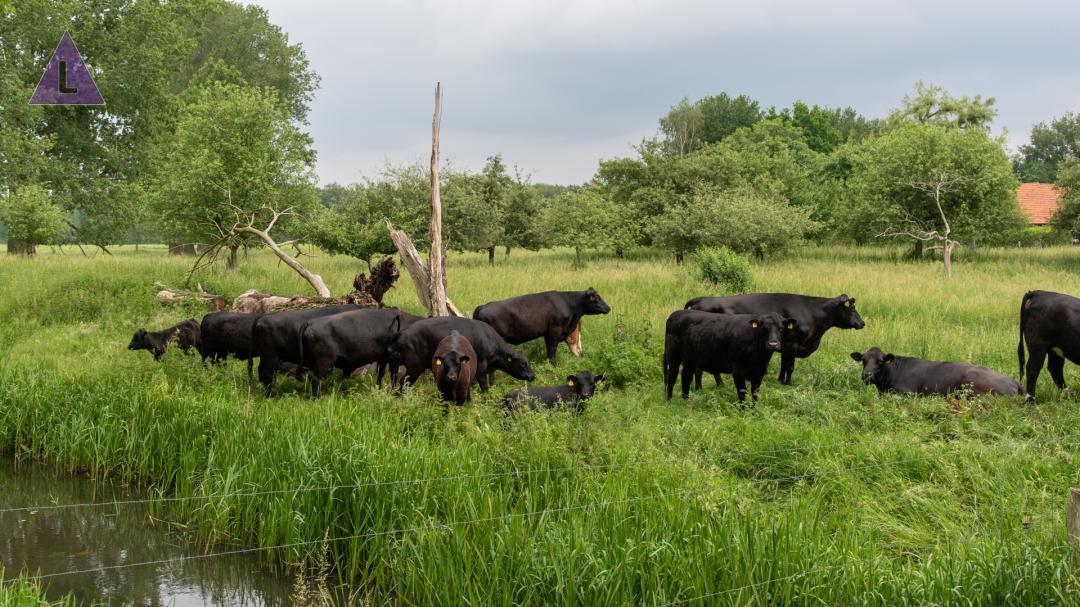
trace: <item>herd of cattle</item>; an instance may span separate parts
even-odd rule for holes
[[[582,316],[608,313],[611,309],[594,289],[571,292],[548,291],[487,303],[476,308],[472,318],[449,317],[421,318],[394,308],[363,308],[340,305],[265,314],[214,312],[158,332],[136,331],[128,348],[148,350],[160,361],[169,343],[175,342],[186,353],[195,348],[205,361],[218,362],[230,357],[248,361],[249,378],[258,357],[258,377],[269,397],[277,373],[287,373],[309,381],[313,397],[319,396],[321,381],[336,368],[347,377],[363,366],[376,365],[379,386],[388,368],[393,386],[413,385],[430,368],[444,403],[462,404],[468,400],[474,382],[486,393],[497,370],[526,382],[536,379],[529,359],[514,346],[543,337],[548,359],[555,366],[557,345],[579,329]],[[670,315],[666,321],[663,366],[666,398],[671,398],[676,379],[681,377],[682,396],[686,398],[693,383],[700,390],[702,373],[711,373],[721,386],[721,374],[731,374],[740,403],[745,401],[748,379],[751,398],[755,401],[774,352],[781,353],[779,383],[790,385],[796,359],[813,355],[829,328],[861,329],[866,325],[855,308],[855,299],[845,295],[829,298],[780,293],[762,293],[724,297],[698,297]],[[994,371],[965,362],[934,361],[893,355],[873,346],[864,352],[851,352],[851,358],[862,365],[862,379],[882,391],[926,395],[955,393],[1018,395],[1023,390],[1015,380]],[[1033,402],[1037,378],[1045,361],[1055,385],[1064,389],[1063,361],[1080,362],[1080,299],[1051,291],[1026,292],[1021,303],[1018,354],[1021,380],[1027,372],[1026,398]],[[567,406],[579,410],[605,376],[584,371],[567,377],[565,385],[526,388],[509,393],[502,399],[505,409]],[[1025,367],[1025,341],[1030,354]]]

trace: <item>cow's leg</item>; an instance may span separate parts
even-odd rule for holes
[[[688,398],[691,384],[695,370],[693,366],[689,364],[684,364],[681,376],[681,384],[682,396],[684,399]]]
[[[477,382],[482,392],[486,392],[489,390],[491,378],[493,371],[489,371],[486,369],[478,370]]]
[[[723,385],[722,378],[722,374],[720,373],[714,373],[713,376],[717,387],[719,387]]]
[[[377,363],[377,387],[381,387],[381,383],[383,379],[386,370],[387,364],[385,360],[379,360]]]
[[[665,391],[666,399],[670,400],[672,396],[674,387],[679,371],[679,361],[675,360],[667,360],[665,363]]]
[[[789,349],[784,349],[781,353],[781,362],[779,378],[780,383],[784,385],[790,385],[792,373],[795,365],[795,354],[793,350]]]
[[[557,336],[549,334],[545,336],[545,341],[547,356],[552,366],[557,366],[557,348],[560,341]]]
[[[756,372],[749,377],[751,384],[751,391],[752,403],[757,404],[759,397],[759,389],[767,369],[763,369],[759,372]]]
[[[746,394],[745,377],[739,372],[733,372],[733,382],[736,388],[739,403],[743,403],[745,400]]]
[[[699,368],[694,375],[694,387],[697,391],[702,389],[702,381],[703,371]]]
[[[1048,352],[1047,368],[1056,386],[1063,391],[1066,387],[1063,371],[1065,359],[1061,356],[1052,351]]]
[[[276,357],[266,356],[262,356],[260,360],[258,371],[259,381],[264,385],[264,397],[270,397],[275,374],[281,362]]]
[[[160,361],[164,354],[164,348],[155,348],[152,350],[153,356],[155,361]]]
[[[313,370],[308,370],[308,377],[311,388],[312,398],[314,399],[319,397],[320,393],[320,387],[321,381],[319,377]]]
[[[1029,352],[1029,358],[1026,364],[1026,376],[1027,374],[1025,396],[1028,401],[1034,402],[1035,398],[1035,393],[1037,380],[1047,354],[1046,350],[1040,349],[1031,349]]]

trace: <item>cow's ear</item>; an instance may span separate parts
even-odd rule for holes
[[[760,322],[756,319],[752,320],[751,320],[750,324],[752,328],[756,329],[760,326]]]
[[[567,377],[567,385],[573,388],[576,384],[576,380],[575,376],[571,375],[570,375],[568,376]]]
[[[606,378],[603,374],[599,374],[601,375],[596,375],[594,378],[594,382],[597,384],[604,382]]]
[[[852,351],[850,355],[852,359],[856,361],[857,362],[862,362],[862,353],[856,351]]]
[[[461,364],[468,364],[470,361],[470,357],[466,356],[462,356],[460,359]]]
[[[790,330],[794,330],[797,324],[796,320],[792,318],[788,318],[784,320],[784,325],[786,329]]]
[[[895,359],[894,355],[890,353],[891,354],[886,354],[883,360],[884,364],[888,365],[892,363]]]

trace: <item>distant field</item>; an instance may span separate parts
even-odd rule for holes
[[[124,349],[137,327],[161,328],[204,311],[160,306],[153,297],[155,280],[179,287],[192,259],[168,257],[162,246],[86,258],[73,249],[0,262],[0,449],[98,475],[115,475],[183,496],[362,484],[359,488],[223,498],[160,506],[156,517],[177,522],[212,547],[314,543],[266,553],[274,566],[313,563],[322,537],[364,536],[328,544],[337,573],[375,604],[462,604],[713,605],[1080,604],[1075,552],[1065,543],[1064,508],[1068,487],[1080,483],[1080,413],[1075,393],[1057,391],[1044,372],[1035,408],[1009,398],[977,401],[883,397],[862,383],[848,353],[875,345],[895,354],[973,361],[1016,377],[1019,298],[1033,288],[1080,294],[1080,248],[962,251],[947,282],[938,263],[905,261],[898,249],[811,248],[755,265],[756,290],[854,296],[867,329],[829,332],[814,357],[797,362],[792,387],[777,384],[775,359],[756,410],[739,410],[731,382],[667,402],[662,397],[660,358],[665,317],[691,297],[715,292],[668,256],[642,250],[623,259],[596,257],[574,270],[572,251],[517,252],[489,267],[484,254],[449,256],[449,295],[462,310],[507,296],[549,289],[597,288],[614,312],[585,319],[582,360],[561,349],[558,369],[544,361],[541,343],[525,346],[543,384],[561,383],[572,370],[587,368],[615,377],[580,416],[559,412],[504,419],[496,406],[501,395],[523,384],[500,373],[492,392],[444,417],[429,378],[399,398],[365,377],[327,382],[325,397],[313,402],[292,379],[282,379],[272,400],[249,384],[242,362],[204,369],[197,357],[170,352],[162,363]],[[237,272],[214,267],[195,278],[207,290],[231,298],[250,287],[279,294],[308,293],[307,284],[263,251],[242,259]],[[347,257],[303,257],[337,295],[348,290],[361,264]],[[411,281],[404,274],[387,302],[420,313]],[[1069,365],[1065,380],[1080,382],[1076,367]]]

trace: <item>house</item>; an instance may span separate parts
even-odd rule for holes
[[[1052,184],[1034,183],[1022,183],[1017,190],[1017,199],[1022,212],[1028,220],[1031,225],[1041,226],[1048,225],[1059,207],[1061,192]]]

